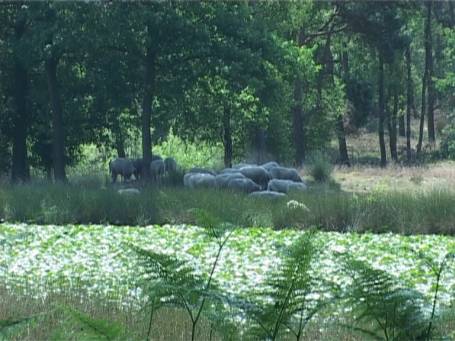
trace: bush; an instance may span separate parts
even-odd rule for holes
[[[327,182],[331,179],[331,175],[333,170],[333,166],[328,156],[321,152],[316,152],[310,157],[308,170],[309,174],[313,177],[315,181],[322,183]]]

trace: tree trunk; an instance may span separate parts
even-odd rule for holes
[[[65,147],[64,143],[65,139],[63,121],[63,116],[61,103],[57,79],[57,70],[58,60],[51,57],[52,58],[47,59],[45,63],[49,95],[51,102],[51,106],[53,114],[53,163],[54,177],[55,181],[66,182],[65,163]]]
[[[16,112],[13,116],[13,135],[12,158],[12,182],[24,182],[28,180],[30,176],[29,172],[26,141],[29,116],[27,105],[28,83],[28,78],[27,71],[24,65],[20,60],[16,51],[14,58],[14,99]],[[15,37],[18,42],[21,39],[25,31],[25,20],[21,19],[18,19],[15,25]]]
[[[142,157],[144,166],[142,173],[142,178],[149,181],[151,177],[150,165],[152,157],[151,130],[152,101],[153,96],[154,78],[155,54],[149,47],[145,60],[145,66],[144,89],[142,108],[142,115],[141,119],[142,127]]]
[[[341,113],[336,119],[336,130],[338,142],[339,150],[340,163],[350,167],[350,161],[349,159],[344,125],[343,116]],[[346,82],[349,77],[349,65],[347,52],[345,49],[342,54],[342,61],[343,75]],[[333,72],[333,56],[330,50],[330,63],[332,64],[331,68],[332,72]],[[346,48],[346,45],[343,46]],[[332,75],[333,80],[333,73]]]
[[[226,168],[228,168],[232,167],[232,161],[233,145],[232,141],[231,120],[231,116],[229,111],[230,110],[226,108],[224,109],[223,118],[223,135],[224,157],[224,164]]]
[[[422,146],[423,140],[424,127],[425,115],[427,108],[426,98],[428,85],[429,67],[429,62],[427,52],[427,48],[426,50],[425,67],[423,76],[422,80],[421,101],[421,109],[419,129],[419,135],[417,147],[417,157],[419,157],[421,153]],[[425,47],[427,44],[426,42],[427,40],[428,23],[426,23],[425,28]],[[428,21],[428,16],[427,19]]]
[[[381,159],[380,163],[381,167],[385,167],[387,165],[386,152],[385,142],[384,135],[384,123],[385,115],[384,108],[385,110],[384,90],[384,63],[382,53],[381,51],[378,52],[379,58],[378,83],[379,116],[378,129],[380,152]]]
[[[406,50],[406,54],[407,76],[407,93],[406,100],[407,98],[406,113],[406,143],[407,159],[409,163],[412,157],[411,150],[411,112],[413,105],[413,89],[412,85],[411,64],[411,51],[409,45]]]
[[[397,124],[398,102],[398,89],[395,89],[393,101],[394,101],[393,106],[392,114],[391,114],[389,122],[389,143],[391,155],[392,160],[396,162],[398,161],[397,148]]]
[[[115,148],[117,152],[118,157],[121,158],[125,158],[126,156],[124,140],[124,137],[120,126],[119,119],[117,116],[114,122],[113,131],[113,132],[115,144]]]
[[[432,30],[431,26],[432,6],[433,5],[432,1],[426,2],[427,10],[427,15],[425,29],[425,54],[427,74],[427,88],[428,104],[427,108],[428,112],[427,117],[428,135],[429,143],[434,143],[435,141],[434,109],[435,97],[434,84],[433,79],[433,51]]]
[[[124,148],[123,138],[119,136],[116,136],[115,141],[115,147],[117,151],[118,157],[120,158],[124,158],[126,157],[125,146]]]
[[[303,80],[298,77],[294,82],[294,92],[293,96],[294,102],[292,111],[293,121],[293,135],[295,151],[295,162],[297,166],[301,166],[305,159],[305,152],[304,129],[304,123],[303,100]],[[298,33],[296,39],[298,46],[301,46],[303,43],[303,28]]]
[[[52,181],[52,166],[45,166],[45,170],[46,178],[48,181]]]
[[[455,13],[454,6],[452,1],[448,1],[449,6],[450,18],[451,27],[453,28],[455,25]]]
[[[399,136],[401,137],[405,137],[406,135],[406,127],[405,129],[406,124],[405,119],[406,121],[405,115],[400,115],[399,118],[398,122],[399,130]]]

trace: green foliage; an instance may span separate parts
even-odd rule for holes
[[[114,188],[87,188],[70,185],[50,185],[46,183],[40,184],[31,184],[14,187],[4,193],[3,218],[9,221],[24,221],[45,224],[88,223],[137,224],[142,225],[159,221],[156,208],[156,200],[153,196],[153,189],[135,196],[128,196],[120,195]]]
[[[455,196],[451,191],[437,190],[415,193],[406,193],[378,189],[368,194],[354,194],[344,193],[325,185],[311,185],[308,191],[301,193],[290,193],[288,197],[273,202],[265,200],[255,200],[242,193],[233,193],[210,189],[194,189],[190,190],[180,187],[140,188],[140,194],[132,196],[119,195],[114,188],[97,188],[69,185],[50,185],[44,182],[20,186],[7,186],[0,189],[0,219],[12,222],[29,222],[45,224],[91,223],[140,225],[169,223],[174,224],[188,223],[193,224],[203,223],[197,212],[202,211],[207,213],[223,226],[272,226],[279,229],[287,227],[307,228],[313,226],[332,231],[364,231],[433,234],[454,234],[453,222],[455,218]]]
[[[397,280],[384,271],[375,269],[363,262],[345,256],[344,261],[344,268],[348,273],[353,281],[347,295],[348,305],[353,309],[352,313],[355,317],[356,325],[348,327],[374,339],[381,340],[405,340],[428,339],[431,335],[427,335],[428,315],[424,308],[426,298],[418,291],[400,286]]]
[[[325,154],[322,152],[314,152],[310,157],[308,161],[309,165],[308,166],[308,173],[312,176],[315,181],[322,183],[327,182],[331,179],[331,175],[333,170],[333,166],[330,159],[327,154]]]
[[[222,147],[219,143],[209,144],[208,142],[198,141],[194,143],[188,142],[187,143],[177,136],[172,133],[163,142],[153,147],[153,152],[164,157],[174,157],[178,165],[183,169],[189,169],[193,167],[200,167],[217,168],[222,165],[221,154],[222,156]]]
[[[150,322],[148,334],[150,335],[153,315],[155,310],[165,306],[182,309],[187,312],[192,324],[191,340],[196,339],[196,328],[202,315],[209,320],[213,326],[220,326],[219,331],[232,333],[235,329],[231,321],[227,319],[228,313],[225,309],[225,304],[226,299],[212,278],[217,267],[223,249],[232,232],[227,233],[225,228],[221,227],[214,217],[199,209],[196,213],[202,223],[207,229],[207,235],[218,243],[218,248],[209,274],[199,274],[184,261],[179,260],[174,257],[160,254],[133,246],[137,254],[143,270],[142,275],[147,279],[139,284],[144,287],[145,292],[151,311]]]
[[[449,121],[445,128],[443,129],[442,134],[440,146],[441,155],[445,158],[455,160],[455,115],[452,115],[449,117]]]
[[[443,274],[453,261],[454,253],[448,253],[442,257],[442,260],[437,260],[420,252],[419,256],[424,261],[433,277],[432,287],[434,292],[432,300],[430,300],[415,289],[403,286],[398,280],[383,270],[374,269],[362,261],[356,260],[347,254],[342,255],[342,265],[344,269],[352,279],[346,298],[348,305],[353,309],[352,313],[355,317],[356,325],[347,327],[376,339],[387,340],[429,340],[437,337],[439,323],[443,323],[447,312],[440,302],[441,279]]]
[[[61,319],[59,325],[52,332],[50,339],[55,341],[72,338],[85,340],[102,341],[109,341],[131,339],[120,324],[114,322],[94,318],[85,313],[71,308],[67,306],[61,306],[57,309],[61,315]]]
[[[307,324],[323,306],[323,301],[313,298],[321,294],[315,290],[315,279],[311,274],[311,266],[317,253],[313,240],[314,232],[307,232],[300,237],[285,253],[284,261],[278,269],[268,275],[267,284],[268,290],[259,294],[260,304],[254,304],[246,305],[247,317],[251,326],[249,332],[255,339],[267,339],[274,340],[283,338],[287,334],[291,334],[298,340],[302,339],[304,330]]]
[[[32,329],[38,325],[47,323],[47,321],[52,319],[57,315],[59,320],[52,325],[52,329],[48,330],[49,334],[49,340],[76,339],[99,341],[132,340],[132,337],[127,334],[123,327],[119,323],[94,318],[83,312],[65,305],[52,306],[36,315],[32,315],[20,319],[0,320],[0,339],[8,340],[23,335],[25,328]]]
[[[0,320],[0,340],[6,340],[22,332],[25,328],[29,328],[30,324],[35,323],[36,317],[25,317],[20,319],[16,319]]]

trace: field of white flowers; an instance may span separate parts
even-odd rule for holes
[[[82,286],[87,292],[123,302],[142,298],[134,284],[140,271],[132,245],[156,252],[168,254],[187,261],[199,272],[209,272],[217,250],[217,244],[205,234],[203,228],[185,225],[150,226],[146,227],[85,225],[47,226],[20,224],[0,224],[0,282],[4,287],[13,289],[34,297],[44,297],[52,291],[56,292]],[[313,268],[316,275],[323,279],[335,282],[342,286],[349,284],[350,279],[340,271],[339,254],[347,252],[357,259],[366,261],[374,267],[385,270],[402,280],[405,285],[413,287],[427,295],[431,295],[433,280],[428,258],[436,265],[449,252],[455,252],[455,238],[429,235],[407,236],[392,234],[369,234],[318,232],[315,238],[315,243],[320,251]],[[239,228],[234,231],[224,249],[214,277],[217,282],[226,292],[245,294],[262,286],[267,273],[279,265],[285,248],[291,244],[302,231],[286,230],[277,231],[266,228]],[[455,268],[453,264],[442,275],[442,301],[448,304],[455,289]]]

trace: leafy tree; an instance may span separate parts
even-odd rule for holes
[[[368,3],[346,3],[341,6],[341,14],[353,32],[361,35],[377,52],[377,77],[378,99],[378,130],[381,161],[381,166],[385,166],[387,162],[384,133],[385,115],[385,104],[384,82],[385,72],[384,65],[392,63],[394,59],[395,51],[405,48],[406,41],[401,33],[404,22],[402,18],[396,15],[398,8],[397,3],[370,2]]]

